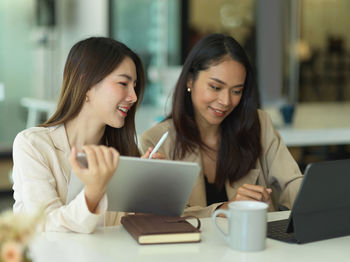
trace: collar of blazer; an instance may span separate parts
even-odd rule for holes
[[[68,138],[66,132],[66,130],[64,124],[60,124],[62,125],[52,126],[54,127],[49,127],[50,131],[49,132],[50,135],[55,148],[66,153],[69,153],[71,150],[69,145]]]

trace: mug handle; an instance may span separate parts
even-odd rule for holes
[[[226,240],[227,241],[229,241],[229,234],[224,232],[221,228],[221,227],[218,226],[216,222],[216,219],[219,214],[225,214],[229,221],[230,217],[230,212],[226,210],[217,210],[213,213],[212,217],[212,221],[214,225],[219,232]]]

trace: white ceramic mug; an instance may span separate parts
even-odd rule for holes
[[[265,249],[267,222],[267,212],[268,206],[266,203],[255,201],[234,201],[229,204],[229,210],[216,210],[212,216],[212,220],[215,226],[227,241],[232,249],[242,251],[259,251]],[[229,224],[228,233],[225,233],[217,224],[216,217],[220,214],[226,215]]]

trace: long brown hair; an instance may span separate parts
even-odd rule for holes
[[[102,144],[116,148],[121,155],[136,156],[140,155],[137,145],[137,141],[135,125],[135,114],[137,106],[141,102],[145,86],[145,80],[144,71],[140,57],[125,45],[117,41],[110,38],[100,37],[91,37],[75,44],[70,51],[65,65],[63,77],[63,83],[56,111],[42,126],[47,127],[65,123],[77,116],[81,109],[85,100],[86,94],[90,88],[101,81],[121,64],[120,63],[127,57],[132,59],[136,66],[137,80],[135,91],[138,98],[137,104],[130,108],[128,115],[122,128],[114,128],[107,125],[101,141]]]
[[[211,66],[219,63],[224,59],[229,57],[243,65],[246,70],[246,77],[242,96],[239,105],[221,122],[221,131],[217,159],[215,184],[218,188],[222,188],[227,179],[231,184],[243,177],[255,166],[257,159],[261,153],[260,126],[257,110],[258,101],[257,96],[257,89],[255,85],[252,68],[245,52],[236,40],[231,37],[220,34],[210,34],[200,40],[191,51],[186,59],[181,73],[176,85],[173,98],[172,111],[168,118],[172,118],[176,131],[176,137],[173,155],[173,159],[183,159],[187,153],[194,153],[198,148],[208,150],[208,148],[201,139],[197,125],[195,121],[193,107],[190,93],[187,92],[187,82],[189,79],[195,82],[200,71],[206,70]]]

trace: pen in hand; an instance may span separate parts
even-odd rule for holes
[[[166,139],[168,135],[168,130],[167,132],[163,134],[163,135],[160,139],[158,143],[156,145],[152,151],[149,156],[149,159],[151,159],[154,153],[156,153],[160,147]]]

